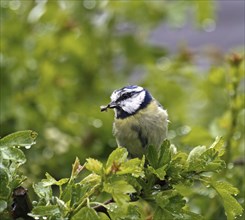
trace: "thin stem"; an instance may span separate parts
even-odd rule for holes
[[[232,90],[230,93],[230,102],[231,120],[231,125],[227,135],[226,148],[225,160],[227,164],[229,164],[232,158],[232,153],[231,149],[232,143],[232,139],[234,135],[237,126],[237,122],[238,110],[236,104],[237,97],[238,93],[238,81],[239,83],[238,77],[234,77],[236,78],[232,81]],[[238,67],[235,67],[235,71],[236,71],[234,75],[237,76],[238,76],[239,72],[238,73],[239,69]]]

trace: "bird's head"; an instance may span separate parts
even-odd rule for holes
[[[100,111],[104,111],[108,109],[108,108],[116,110],[115,111],[116,117],[119,118],[125,118],[135,114],[138,111],[146,107],[152,100],[153,99],[150,93],[145,89],[139,86],[135,85],[129,85],[131,86],[126,86],[120,89],[113,91],[112,95],[111,96],[111,102],[106,106],[102,106]]]

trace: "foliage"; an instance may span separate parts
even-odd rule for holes
[[[225,162],[220,158],[224,153],[224,144],[221,138],[217,138],[213,144],[209,147],[203,146],[197,146],[188,154],[176,150],[175,146],[170,144],[169,140],[165,140],[158,152],[153,146],[149,147],[146,157],[139,158],[127,159],[128,153],[125,148],[119,147],[110,154],[105,164],[93,158],[88,158],[84,165],[81,165],[78,158],[74,161],[70,177],[57,180],[47,173],[45,179],[33,185],[34,190],[38,197],[38,201],[33,202],[34,206],[29,216],[40,219],[40,218],[51,219],[85,219],[89,220],[100,219],[141,219],[152,218],[156,220],[165,219],[204,219],[204,217],[189,210],[188,203],[188,197],[185,196],[185,191],[195,184],[202,184],[206,187],[210,187],[216,192],[214,196],[219,196],[223,204],[228,220],[235,219],[235,217],[242,214],[243,209],[234,197],[240,191],[227,182],[214,179],[213,173],[219,172],[225,168]],[[25,162],[25,157],[19,146],[29,147],[33,144],[37,134],[32,131],[21,131],[8,135],[0,140],[1,166],[1,178],[0,211],[1,219],[7,219],[11,212],[11,195],[14,189],[21,185],[26,178],[18,172],[18,167]],[[102,203],[100,199],[106,197],[111,198],[110,202]],[[80,175],[85,169],[89,172],[79,180]],[[54,186],[59,188],[57,195],[52,191]],[[151,211],[147,213],[143,205],[145,203]],[[99,206],[105,208],[103,213],[97,211]],[[13,213],[16,211],[12,208]]]
[[[129,4],[125,1],[81,1],[55,0],[49,1],[1,0],[0,5],[1,9],[0,98],[0,137],[19,130],[34,129],[39,133],[38,141],[34,149],[21,148],[27,159],[25,165],[17,168],[24,173],[18,177],[17,186],[28,173],[28,178],[24,183],[31,197],[36,198],[30,186],[34,181],[36,187],[40,186],[38,181],[48,172],[56,181],[69,176],[70,166],[77,156],[83,164],[87,157],[95,157],[94,164],[104,163],[116,144],[111,132],[113,118],[112,113],[100,114],[99,106],[108,102],[112,91],[127,84],[138,84],[146,87],[161,104],[168,110],[170,122],[168,139],[177,146],[180,153],[180,165],[189,157],[189,169],[200,171],[204,168],[200,165],[194,167],[197,162],[202,163],[208,158],[215,158],[204,169],[208,170],[214,166],[220,167],[224,160],[227,167],[220,172],[212,174],[212,179],[195,180],[191,188],[183,185],[174,185],[188,200],[188,211],[200,214],[207,219],[224,219],[226,203],[222,204],[223,195],[232,200],[228,194],[222,190],[216,191],[214,183],[219,181],[228,182],[241,192],[234,198],[243,206],[245,201],[244,162],[245,125],[244,94],[244,45],[231,51],[223,52],[223,48],[209,47],[190,49],[182,37],[179,42],[179,50],[174,54],[169,52],[165,46],[157,46],[152,37],[159,26],[164,25],[180,28],[188,22],[203,31],[205,25],[216,18],[215,6],[219,2],[207,1],[133,1]],[[152,173],[164,183],[165,177],[171,169],[179,178],[178,161],[168,172],[166,167],[159,167],[153,162],[148,169],[144,168],[144,174]],[[214,151],[199,145],[210,146],[216,136],[223,136],[225,152],[221,158],[216,156]],[[65,188],[69,181],[61,186],[52,186],[53,195],[57,194],[57,188]],[[0,182],[2,188],[9,177],[1,170],[1,177],[6,181]],[[85,207],[80,211],[92,216],[94,211]],[[88,173],[84,168],[77,178],[82,180]],[[176,198],[170,192],[166,197],[170,202]],[[19,153],[19,164],[25,161],[23,153]],[[130,206],[127,211],[138,216],[134,208]],[[188,156],[195,149],[200,157]],[[135,176],[130,183],[138,193],[139,189],[133,184]],[[8,155],[19,150],[12,147]],[[9,192],[13,191],[15,183],[9,187]],[[210,187],[204,186],[205,181],[210,182]],[[99,201],[104,202],[105,191]],[[1,202],[1,207],[6,207],[6,203]],[[232,187],[226,187],[236,194]],[[114,203],[109,208],[115,209]],[[149,158],[157,156],[148,154]],[[236,219],[244,219],[244,215]],[[215,195],[217,191],[220,197]],[[163,212],[158,210],[159,215]]]
[[[29,149],[35,142],[36,136],[37,138],[37,133],[33,131],[21,131],[14,133],[0,139],[0,181],[0,213],[1,219],[10,218],[9,213],[5,211],[8,209],[11,204],[13,192],[18,187],[26,180],[26,176],[23,175],[19,170],[20,166],[26,162],[26,158],[23,152],[20,147],[25,147],[23,148]]]

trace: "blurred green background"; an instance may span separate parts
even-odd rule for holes
[[[27,185],[43,178],[46,171],[58,179],[69,175],[73,161],[77,155],[83,163],[88,156],[104,160],[115,147],[116,143],[111,131],[114,112],[101,113],[99,106],[108,103],[111,92],[128,84],[136,84],[146,87],[168,111],[170,120],[169,131],[169,139],[180,150],[189,151],[196,145],[209,145],[217,135],[222,135],[229,144],[226,156],[227,168],[223,177],[240,190],[238,201],[244,206],[244,130],[245,120],[244,97],[244,60],[239,67],[233,65],[235,60],[244,56],[244,43],[233,50],[224,53],[214,46],[197,51],[180,42],[177,51],[173,53],[165,47],[150,43],[149,38],[154,30],[162,24],[167,24],[173,28],[178,27],[189,21],[200,33],[215,22],[217,2],[209,1],[104,1],[87,0],[81,1],[55,0],[50,1],[42,0],[15,0],[7,1],[1,0],[1,96],[0,137],[18,130],[32,129],[39,133],[37,144],[26,152],[28,161],[23,171],[28,176]],[[192,210],[205,214],[208,219],[224,219],[224,214],[218,199],[210,201],[213,194],[206,189],[196,192],[194,188],[190,193],[191,198],[190,202]],[[204,67],[197,64],[204,60],[209,63]]]

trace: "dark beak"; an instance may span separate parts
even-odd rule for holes
[[[106,106],[102,106],[100,107],[101,111],[101,112],[106,111],[107,111],[108,108],[113,109],[111,108],[116,108],[117,106],[116,102],[112,102],[110,103]]]

